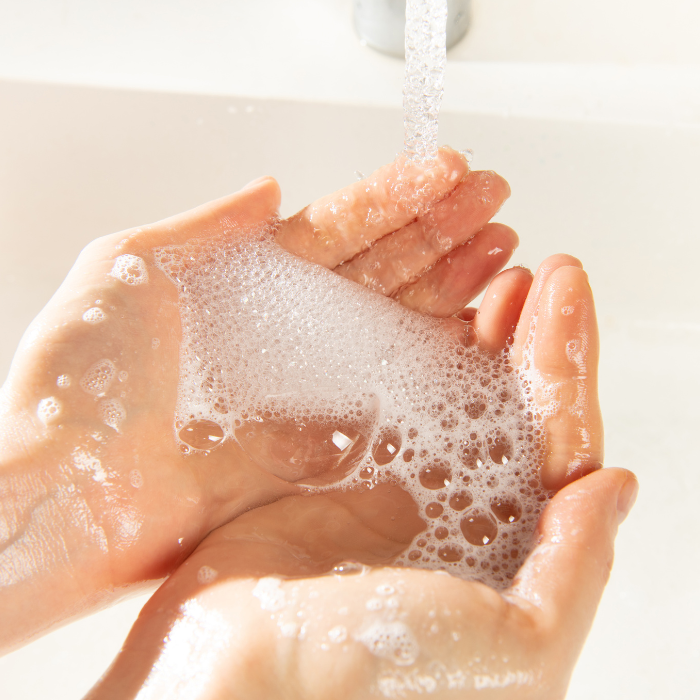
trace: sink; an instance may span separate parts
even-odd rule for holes
[[[682,700],[700,697],[700,680],[687,671],[700,663],[696,502],[700,481],[694,436],[700,423],[698,267],[700,245],[695,198],[700,187],[700,47],[693,34],[699,11],[691,0],[635,3],[599,0],[586,4],[536,0],[527,14],[518,0],[474,0],[474,18],[468,38],[450,52],[439,141],[474,151],[473,168],[495,169],[510,181],[513,195],[496,218],[516,228],[522,241],[512,263],[535,267],[548,253],[567,252],[582,258],[594,289],[601,328],[601,395],[607,438],[606,465],[634,469],[642,483],[638,503],[619,533],[614,572],[571,684],[568,700]],[[351,3],[341,0],[188,3],[169,0],[102,2],[30,0],[0,4],[0,111],[0,382],[24,329],[55,291],[83,246],[97,236],[163,218],[235,190],[264,173],[276,176],[282,187],[284,216],[391,160],[402,149],[401,63],[362,47],[352,32]],[[65,700],[81,697],[107,668],[146,598],[141,596],[65,627],[0,660],[0,697],[16,700],[44,697]],[[659,36],[659,12],[668,20]]]

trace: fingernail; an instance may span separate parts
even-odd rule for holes
[[[251,181],[241,188],[241,191],[254,188],[256,186],[268,178],[266,176],[262,176]]]
[[[637,479],[631,475],[626,481],[619,492],[617,505],[618,513],[618,524],[622,523],[626,518],[631,510],[636,500],[639,489],[639,485]]]

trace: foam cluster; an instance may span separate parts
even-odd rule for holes
[[[527,382],[514,366],[507,351],[493,356],[467,344],[465,329],[458,322],[427,318],[279,248],[270,231],[229,232],[225,240],[192,242],[155,251],[158,265],[178,287],[182,329],[176,431],[183,452],[212,450],[227,441],[236,441],[262,469],[314,492],[339,488],[372,488],[383,482],[396,483],[413,497],[427,526],[394,563],[442,570],[497,586],[508,585],[528,551],[531,534],[548,497],[538,478],[542,455],[541,426],[532,408]],[[91,386],[107,373],[102,365],[89,373]]]
[[[140,285],[148,282],[148,273],[146,265],[142,258],[129,254],[125,254],[117,257],[110,273],[111,276],[130,286]]]
[[[423,161],[437,156],[438,116],[443,94],[444,76],[446,61],[446,40],[447,0],[406,0],[405,52],[406,60],[403,96],[404,118],[404,152],[409,158]]]

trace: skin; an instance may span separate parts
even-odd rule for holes
[[[310,496],[290,496],[247,513],[211,534],[148,602],[112,668],[88,696],[92,700],[130,697],[267,698],[361,698],[390,695],[386,683],[402,683],[401,698],[422,694],[417,682],[432,684],[431,696],[442,698],[563,698],[576,660],[588,632],[612,565],[614,537],[636,496],[637,483],[633,475],[621,468],[598,471],[578,480],[561,466],[576,459],[581,447],[573,434],[563,446],[555,443],[558,433],[548,438],[557,448],[545,465],[551,483],[567,484],[553,499],[540,520],[533,550],[510,587],[501,593],[483,585],[429,572],[380,566],[403,551],[424,525],[411,498],[398,487],[385,483],[371,491],[357,490]],[[480,345],[494,351],[513,341],[513,351],[562,389],[563,409],[553,417],[557,426],[572,425],[566,397],[579,395],[581,364],[570,362],[566,375],[561,350],[576,332],[595,337],[591,290],[577,261],[567,255],[547,259],[535,277],[517,267],[494,278],[478,312],[467,313]],[[420,650],[406,666],[372,653],[361,638],[376,621],[398,622],[409,627]],[[283,609],[265,607],[257,586],[271,584],[286,595]],[[177,666],[178,624],[189,629],[190,664]],[[374,567],[354,575],[328,574],[349,560]],[[228,630],[226,644],[218,644],[206,617],[217,614],[218,628]],[[575,303],[584,317],[575,325],[559,309]],[[210,641],[210,655],[196,649],[193,627]],[[191,694],[193,672],[208,679],[196,694]],[[295,637],[302,622],[306,633],[301,641]],[[297,622],[292,637],[282,631]],[[527,335],[534,337],[534,348],[527,348]],[[591,413],[589,425],[599,419],[599,412]],[[387,597],[380,592],[388,586],[394,591]],[[201,613],[191,618],[193,602]],[[452,320],[445,321],[445,332],[451,332]]]
[[[0,648],[6,651],[74,617],[88,613],[172,572],[208,533],[246,511],[298,492],[295,486],[262,470],[231,441],[210,455],[182,456],[173,437],[173,419],[177,388],[180,327],[176,288],[154,264],[154,247],[220,236],[228,229],[278,225],[278,241],[292,251],[333,268],[358,255],[374,240],[402,234],[404,227],[431,214],[431,207],[472,180],[463,156],[445,148],[432,166],[420,167],[398,160],[366,179],[319,201],[285,222],[278,222],[280,190],[273,178],[260,178],[238,193],[161,222],[94,240],[82,253],[59,290],[26,332],[0,395],[0,600],[4,623],[0,629]],[[82,390],[80,381],[90,366],[107,359],[122,373],[100,397]],[[148,270],[148,283],[130,287],[110,274],[116,257],[127,254],[142,258]],[[118,430],[103,423],[99,409],[105,397],[122,400],[128,411]],[[62,412],[44,424],[37,413],[41,400],[58,399]],[[478,222],[455,223],[459,242],[479,237]],[[500,195],[492,197],[486,216],[495,214],[508,192],[504,181],[493,175],[501,185]],[[83,313],[99,306],[107,316],[99,325],[84,322]],[[518,241],[504,226],[502,265]],[[401,282],[408,288],[420,282],[422,270],[413,265]],[[487,267],[474,281],[476,289],[486,283],[493,270]],[[439,259],[441,247],[425,258],[425,267]],[[58,376],[69,375],[70,387],[57,387]],[[470,198],[479,198],[480,192],[472,187]]]
[[[269,614],[250,604],[255,578],[273,573],[298,577],[319,592],[319,612],[348,594],[348,610],[360,610],[378,576],[409,576],[424,593],[403,600],[425,657],[445,659],[453,644],[426,642],[422,621],[435,595],[464,608],[465,634],[476,641],[458,657],[468,661],[503,629],[512,632],[511,659],[526,648],[546,665],[548,652],[558,656],[550,671],[533,673],[537,687],[556,694],[564,687],[596,604],[580,616],[573,646],[566,654],[558,645],[535,645],[525,630],[537,625],[525,616],[503,628],[503,611],[542,602],[536,585],[548,556],[528,560],[538,562],[527,579],[528,593],[500,595],[484,587],[418,571],[377,570],[338,590],[334,577],[316,577],[344,558],[378,564],[399,552],[423,525],[409,498],[398,489],[378,489],[376,493],[302,497],[295,486],[264,471],[231,441],[210,454],[184,457],[175,446],[172,422],[176,395],[179,330],[176,290],[153,264],[153,248],[276,221],[280,192],[272,178],[262,178],[237,194],[151,226],[98,239],[84,251],[61,288],[27,332],[2,391],[0,421],[0,516],[6,536],[0,558],[1,643],[6,651],[67,620],[114,601],[124,590],[172,574],[142,615],[114,669],[96,690],[94,697],[131,697],[145,681],[182,604],[201,592],[203,603],[240,627],[239,643],[211,674],[215,697],[324,697],[331,691],[317,675],[315,647],[280,641]],[[579,261],[548,259],[535,278],[521,268],[496,275],[478,312],[463,309],[511,256],[518,239],[509,227],[487,223],[510,193],[506,182],[493,173],[469,173],[462,157],[445,148],[428,169],[398,162],[278,223],[278,242],[289,250],[376,289],[419,311],[444,318],[445,333],[464,332],[487,351],[497,351],[513,336],[515,360],[533,365],[541,379],[543,401],[555,391],[562,407],[546,419],[547,458],[542,471],[543,481],[554,489],[601,464],[602,438],[595,382],[597,343],[592,297]],[[105,427],[95,407],[104,399],[79,389],[85,368],[105,357],[129,375],[110,388],[110,397],[123,395],[129,414],[115,427]],[[355,641],[341,664],[349,697],[364,697],[384,667]],[[117,255],[139,255],[148,266],[149,284],[128,287],[109,275]],[[604,488],[592,489],[591,508],[607,508],[629,476],[618,469],[605,471]],[[217,596],[193,585],[205,554],[206,565],[218,570]],[[61,415],[44,423],[37,416],[38,403],[49,396],[61,401]],[[99,299],[108,319],[93,327],[81,318]],[[585,499],[580,497],[557,522],[574,522]],[[609,543],[610,533],[597,513],[596,541]],[[329,541],[317,525],[330,518],[338,526]],[[70,388],[58,389],[55,379],[65,373],[73,378]],[[572,314],[555,313],[560,304],[576,307]]]

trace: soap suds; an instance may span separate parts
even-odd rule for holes
[[[449,333],[443,320],[424,317],[343,278],[285,252],[272,240],[273,231],[228,231],[224,240],[195,241],[155,251],[157,264],[178,287],[182,335],[175,432],[183,452],[208,452],[229,440],[237,442],[261,468],[282,479],[304,485],[310,494],[338,488],[372,488],[383,481],[397,484],[414,497],[427,526],[393,564],[438,569],[504,589],[529,551],[531,535],[549,495],[538,481],[543,454],[542,414],[537,415],[531,393],[532,378],[515,368],[507,350],[493,356],[467,345],[465,328],[452,319]]]

